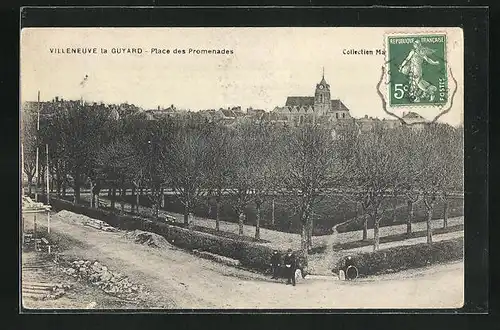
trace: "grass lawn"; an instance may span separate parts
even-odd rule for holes
[[[402,234],[396,234],[385,236],[380,237],[380,243],[386,243],[404,240],[414,238],[423,237],[427,234],[426,230],[419,230],[421,231],[416,231],[409,234],[404,233]],[[361,240],[333,245],[333,251],[347,250],[367,246],[373,245],[374,243],[373,239],[364,240],[366,241]],[[439,228],[433,230],[433,234],[443,234],[452,232],[456,231],[460,231],[464,229],[464,224],[456,225],[445,228]]]
[[[314,207],[313,219],[314,227],[313,235],[317,236],[331,234],[334,225],[348,221],[352,221],[337,227],[339,232],[357,231],[363,229],[363,221],[362,216],[355,220],[356,214],[355,204],[338,197],[329,197],[324,199]],[[272,200],[265,201],[261,208],[261,227],[291,233],[300,234],[301,230],[299,219],[294,213],[285,197],[275,198],[274,208],[275,224],[271,225],[272,211]],[[380,223],[381,227],[406,223],[407,211],[405,200],[400,198],[397,201],[395,222],[393,220],[393,199],[386,199],[382,205],[383,215]],[[215,207],[206,201],[196,203],[193,213],[196,217],[215,219]],[[234,223],[238,223],[238,216],[232,208],[230,196],[225,198],[220,214],[220,220]],[[166,195],[163,210],[170,212],[182,214],[185,208],[175,196]],[[448,210],[450,218],[463,215],[463,199],[451,199]],[[413,223],[425,221],[427,216],[425,207],[422,202],[414,204],[414,214]],[[256,217],[255,205],[249,204],[246,209],[247,218],[244,224],[255,225]],[[444,211],[444,204],[441,200],[435,204],[433,219],[441,219]],[[140,201],[141,206],[152,207],[149,199],[145,196],[141,196]],[[124,197],[127,203],[135,203],[135,197],[129,195]],[[368,220],[368,228],[373,228],[373,223]],[[119,197],[117,197],[117,208],[119,208]]]

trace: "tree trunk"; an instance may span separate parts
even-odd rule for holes
[[[273,197],[272,204],[272,212],[271,223],[274,228],[275,224],[275,200]]]
[[[186,201],[185,205],[184,214],[184,224],[187,225],[189,224],[189,210],[190,212],[189,205],[189,201]]]
[[[407,219],[407,235],[411,234],[412,230],[413,209],[413,202],[410,200],[408,200],[407,203],[407,212],[408,210]]]
[[[307,259],[308,252],[307,243],[307,234],[308,236],[307,229],[307,224],[302,222],[301,242],[301,252],[305,259],[306,261]]]
[[[136,196],[136,212],[139,213],[140,199],[140,198],[142,191],[142,187],[138,192]]]
[[[245,215],[243,211],[240,211],[239,214],[239,233],[237,233],[241,236],[243,236],[244,232],[244,221]]]
[[[28,194],[30,195],[32,194],[32,190],[33,176],[28,176]]]
[[[443,228],[447,228],[448,226],[448,218],[449,206],[449,202],[447,197],[445,194],[444,199],[444,205],[443,224]]]
[[[379,218],[378,220],[376,215],[374,219],[374,251],[377,251],[379,248],[380,239],[379,232],[379,223],[380,219]]]
[[[160,192],[160,196],[161,204],[160,206],[163,210],[165,207],[165,203],[164,192],[164,188],[161,188]]]
[[[90,192],[91,196],[90,201],[90,208],[95,207],[95,197],[94,193],[93,184],[94,183],[90,182]]]
[[[75,180],[74,189],[74,200],[75,204],[79,204],[80,202],[80,183],[76,181],[78,181],[79,180]]]
[[[111,190],[111,209],[115,210],[115,201],[116,193],[116,189],[114,186]]]
[[[131,198],[132,196],[131,201],[131,212],[133,212],[136,208],[136,199],[134,198],[136,195],[136,189],[135,185],[132,187]]]
[[[207,216],[206,216],[209,220],[211,217],[212,211],[212,207],[213,207],[210,201],[211,200],[208,200],[207,205]]]
[[[307,233],[307,245],[308,249],[311,249],[312,247],[312,242],[313,226],[314,226],[313,222],[313,218],[311,216],[308,220]]]
[[[140,187],[139,194],[141,196],[145,195],[144,194],[144,190],[143,187]],[[138,206],[137,209],[139,213],[139,208],[140,200],[139,198]]]
[[[261,208],[261,203],[259,202],[257,203],[256,204],[256,224],[255,235],[255,239],[259,240],[260,238],[260,228]]]
[[[216,203],[216,216],[215,221],[216,219],[215,228],[218,232],[220,229],[220,204],[221,204],[219,200],[217,200]]]
[[[355,208],[354,218],[353,222],[356,223],[357,223],[359,216],[360,215],[358,203],[356,201]],[[344,214],[344,220],[345,222],[345,218],[346,218]]]
[[[428,202],[427,209],[428,212],[427,217],[427,243],[430,244],[432,243],[432,218],[433,214],[434,202],[433,201],[429,203]]]
[[[63,182],[62,187],[62,196],[65,197],[66,195],[66,183]]]
[[[159,196],[159,190],[157,189],[155,189],[153,193],[153,197],[155,202],[154,203],[154,212],[155,218],[158,218],[159,216],[159,209],[160,205]]]
[[[108,197],[112,197],[112,188],[108,188]]]
[[[368,226],[368,216],[366,215],[362,215],[364,216],[363,221],[363,241],[365,241],[369,238],[367,236]]]
[[[56,183],[56,188],[57,192],[56,192],[58,197],[62,196],[61,195],[61,192],[62,184],[61,180],[57,180]]]
[[[393,196],[394,200],[393,201],[393,206],[392,219],[392,223],[395,223],[396,221],[397,204],[397,196]]]
[[[121,212],[124,213],[125,196],[126,191],[124,185],[123,187],[123,182],[122,185],[120,193],[121,207]]]

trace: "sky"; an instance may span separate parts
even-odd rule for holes
[[[352,117],[370,116],[388,119],[376,90],[381,74],[381,68],[386,60],[385,55],[345,55],[350,50],[366,50],[386,49],[386,36],[395,33],[410,33],[421,32],[422,28],[283,28],[37,28],[23,29],[21,35],[21,101],[35,101],[39,90],[42,101],[52,100],[56,95],[60,98],[112,103],[128,102],[149,109],[173,105],[177,108],[196,110],[235,106],[259,108],[269,110],[285,104],[287,96],[313,96],[316,84],[321,80],[323,68],[326,80],[330,85],[332,99],[340,99],[350,110]],[[448,64],[459,84],[453,107],[441,120],[456,125],[463,121],[463,32],[457,28],[438,28],[447,35]],[[97,54],[63,54],[49,51],[69,48],[97,48]],[[189,49],[219,49],[232,50],[233,54],[188,54]],[[440,109],[430,107],[417,109],[426,119],[433,119]],[[142,54],[113,54],[112,49],[142,48]],[[170,50],[170,54],[152,54],[151,48]],[[394,109],[395,114],[416,110],[411,108]],[[174,54],[173,49],[184,49],[187,54]],[[107,48],[108,54],[102,54],[99,48]],[[80,84],[86,74],[88,78],[84,86]],[[435,32],[437,28],[425,28],[430,32]]]

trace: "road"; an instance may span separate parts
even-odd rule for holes
[[[342,308],[399,308],[460,307],[463,301],[463,262],[433,266],[429,268],[376,277],[350,282],[340,281],[331,276],[313,276],[301,281],[294,287],[285,284],[281,281],[274,281],[260,274],[234,268],[196,257],[189,253],[176,249],[160,250],[134,243],[124,236],[124,232],[106,232],[88,227],[59,216],[52,216],[51,221],[51,233],[72,242],[69,248],[62,252],[64,256],[92,260],[97,260],[112,270],[118,270],[136,283],[144,284],[150,291],[140,298],[148,302],[148,306],[164,309],[219,308],[323,308],[331,309]],[[41,220],[38,225],[40,232],[44,230],[44,224]]]

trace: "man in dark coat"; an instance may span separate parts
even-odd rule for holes
[[[287,283],[285,284],[293,284],[294,287],[296,285],[295,278],[295,273],[297,265],[296,258],[294,254],[291,249],[288,249],[287,253],[284,258],[285,272],[286,270],[287,279]]]
[[[278,279],[279,275],[279,271],[281,264],[281,254],[276,250],[274,250],[272,255],[271,258],[271,263],[270,263],[272,271],[272,279]]]

